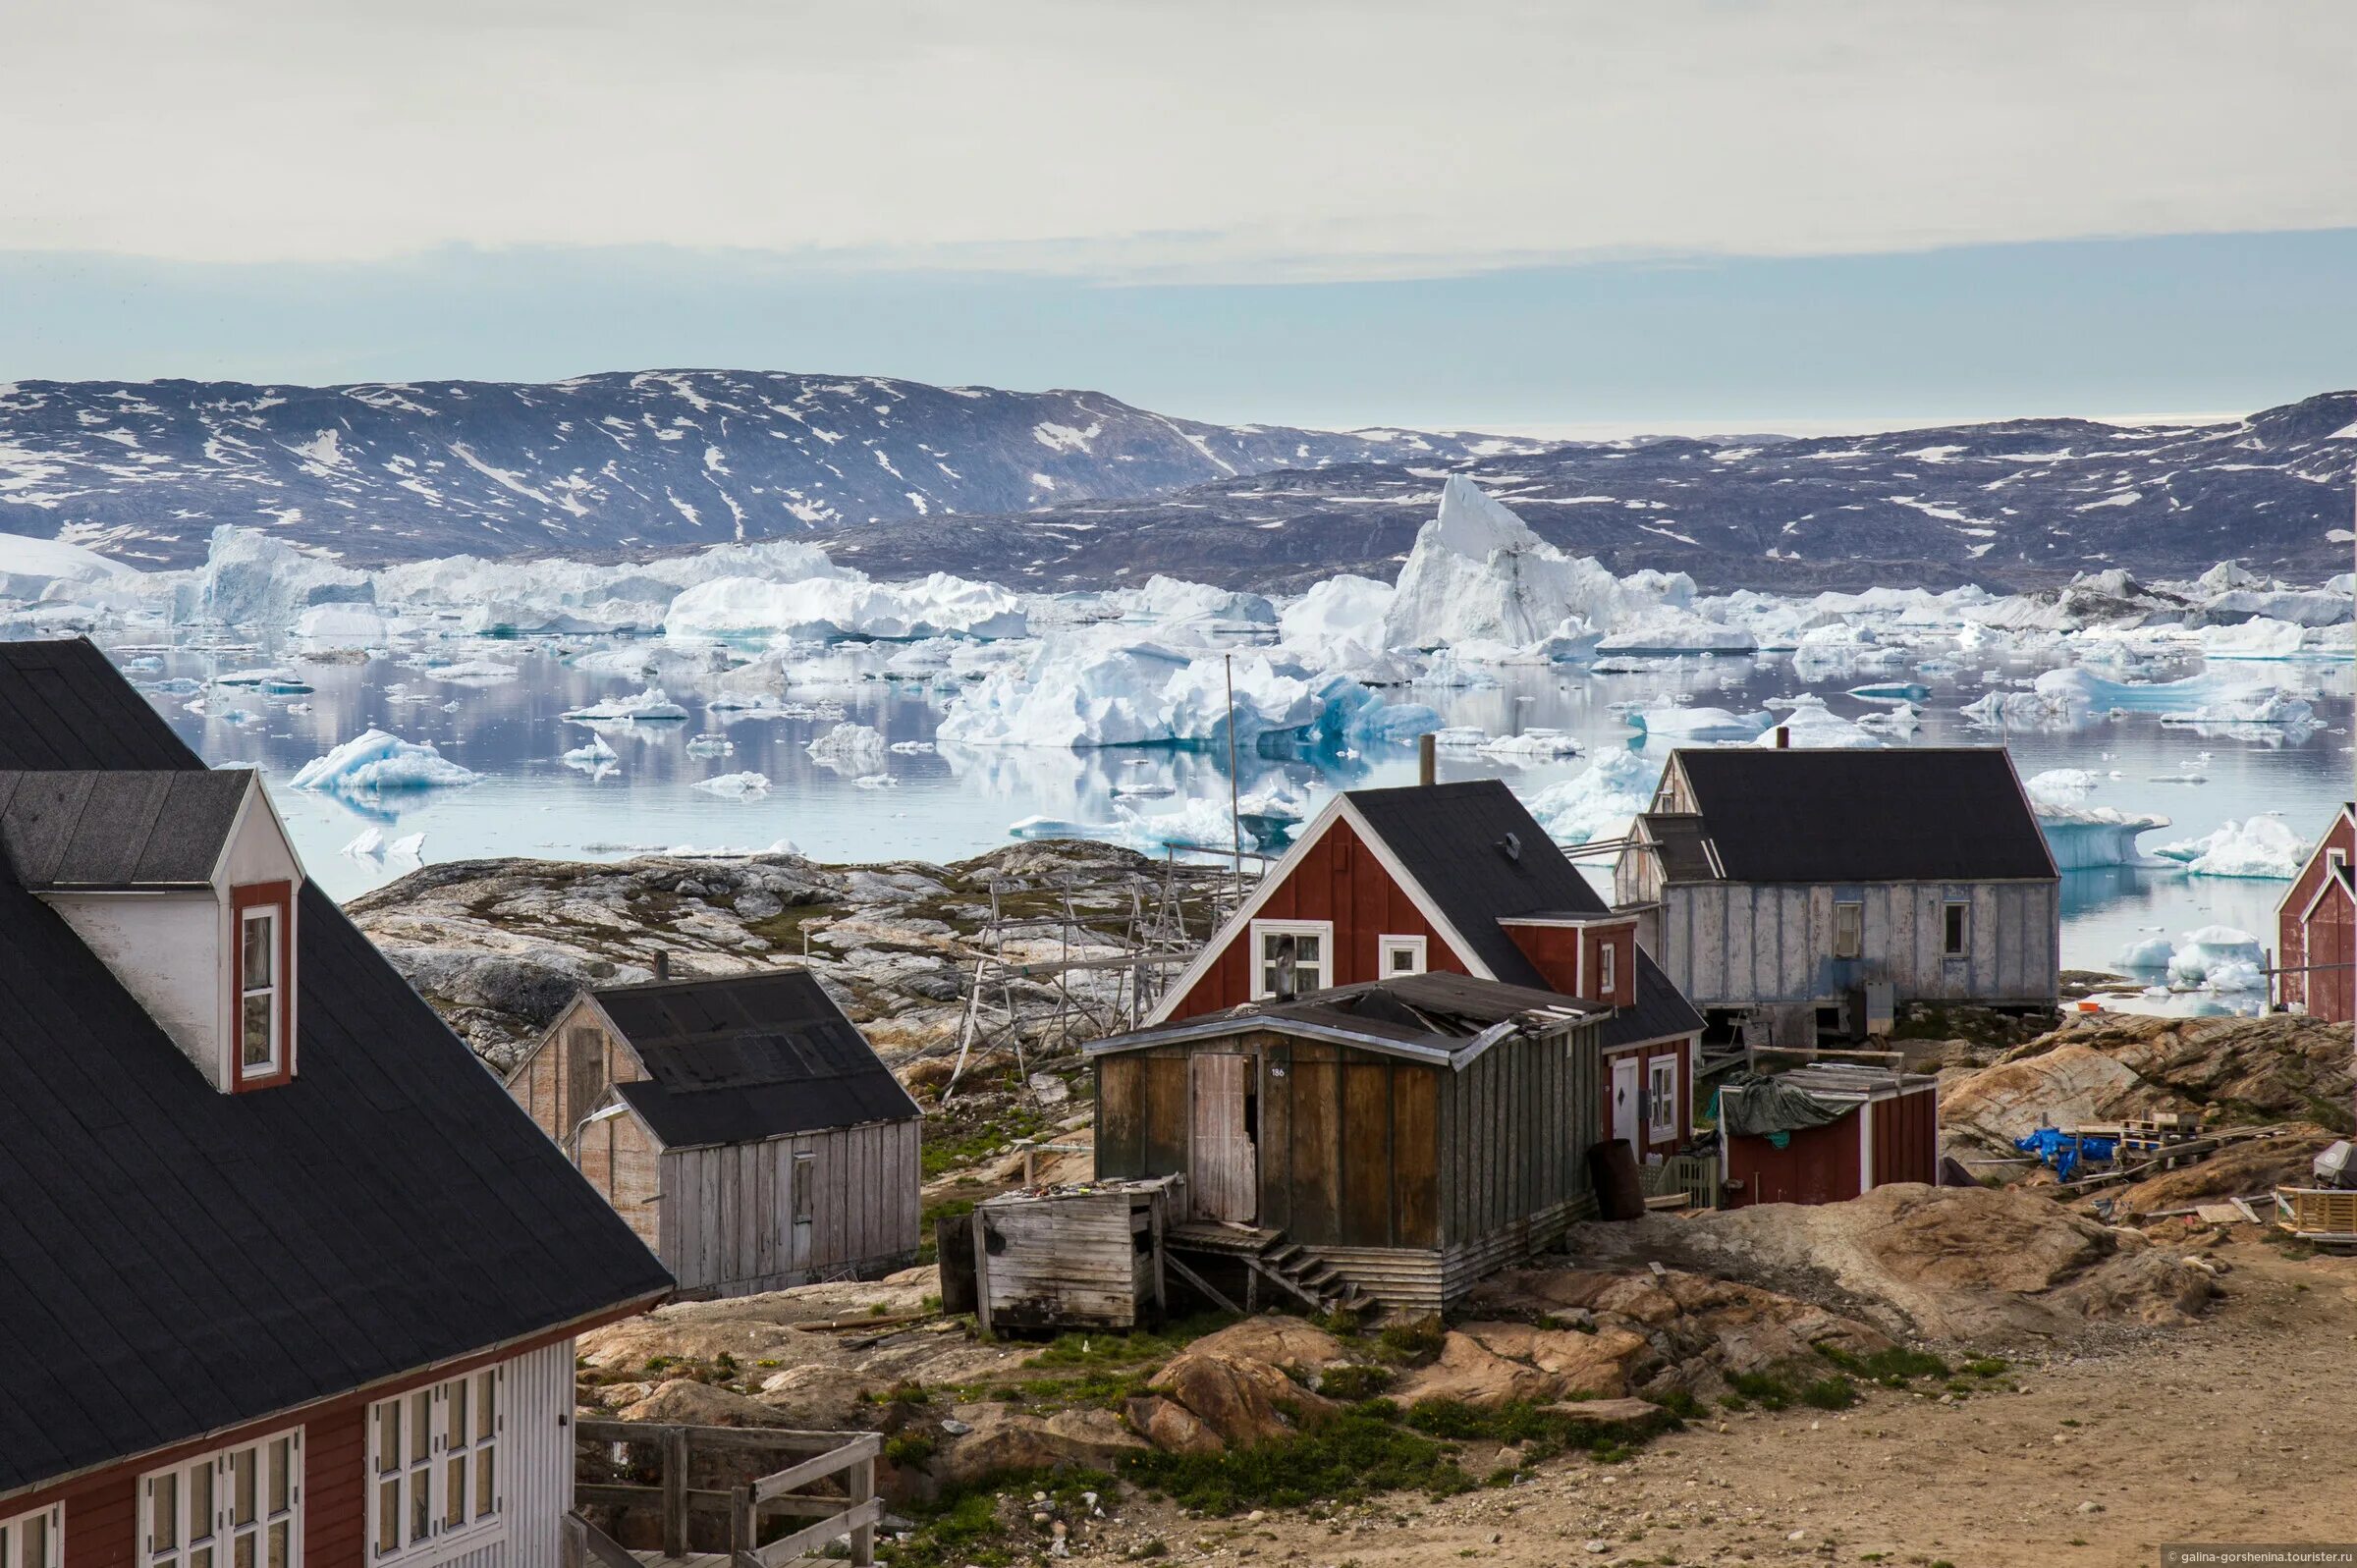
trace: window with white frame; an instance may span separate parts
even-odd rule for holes
[[[793,1157],[791,1186],[792,1212],[794,1220],[798,1224],[812,1222],[814,1216],[815,1156],[811,1153],[797,1153]]]
[[[293,1052],[292,887],[284,882],[236,887],[232,890],[234,1019],[232,1033],[232,1085],[241,1090],[284,1081],[291,1075]]]
[[[1944,955],[1949,957],[1963,956],[1968,952],[1969,943],[1970,904],[1951,900],[1944,905]]]
[[[141,1477],[140,1493],[142,1568],[295,1568],[301,1556],[301,1433],[300,1429],[186,1461]]]
[[[1422,936],[1384,936],[1379,939],[1380,972],[1385,978],[1421,974],[1426,971],[1427,939]]]
[[[422,1557],[457,1540],[497,1529],[502,1499],[497,1458],[504,1431],[504,1368],[490,1368],[375,1403],[369,1412],[370,1561],[379,1563]]]
[[[1617,946],[1613,941],[1607,940],[1600,944],[1598,998],[1610,998],[1617,990]]]
[[[1252,999],[1262,1000],[1283,995],[1298,995],[1322,989],[1331,984],[1333,932],[1332,922],[1255,920],[1251,927],[1254,962]]]
[[[1648,1062],[1648,1131],[1650,1141],[1666,1141],[1676,1137],[1678,1126],[1678,1083],[1677,1060],[1672,1056],[1658,1056]]]
[[[62,1505],[54,1504],[48,1507],[0,1520],[0,1568],[59,1568],[62,1560]]]

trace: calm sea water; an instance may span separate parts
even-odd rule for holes
[[[891,787],[865,787],[809,758],[803,747],[834,722],[707,711],[698,684],[665,680],[688,721],[602,730],[620,756],[607,777],[595,778],[559,760],[591,732],[559,717],[568,709],[638,689],[637,680],[581,672],[548,649],[501,644],[454,646],[437,657],[514,659],[517,678],[483,688],[452,683],[397,660],[301,667],[310,694],[212,693],[208,706],[246,710],[247,723],[186,712],[189,694],[150,693],[177,730],[210,761],[262,770],[313,875],[340,897],[391,880],[415,863],[346,855],[342,846],[372,826],[387,839],[422,832],[427,862],[495,854],[607,859],[671,846],[759,848],[783,838],[821,860],[954,859],[1008,843],[1010,825],[1033,815],[1095,822],[1116,816],[1115,788],[1167,784],[1172,796],[1132,802],[1143,812],[1175,811],[1189,797],[1226,800],[1226,756],[1165,749],[1083,752],[982,747],[890,756]],[[2306,738],[2205,735],[2141,715],[2009,734],[2021,774],[2079,767],[2106,777],[2092,802],[2167,815],[2175,825],[2146,836],[2147,847],[2262,811],[2279,811],[2303,836],[2315,834],[2351,789],[2349,666],[2234,666],[2234,678],[2280,681],[2308,695],[2325,727]],[[1999,665],[1931,676],[1798,668],[1786,657],[1677,661],[1635,674],[1502,669],[1495,687],[1399,693],[1438,707],[1447,722],[1506,734],[1541,726],[1574,732],[1590,753],[1638,740],[1616,705],[1760,708],[1773,698],[1815,692],[1846,718],[1876,709],[1843,693],[1864,681],[1903,677],[1932,687],[1913,744],[1988,743],[1956,711],[1990,687],[2036,674],[2037,664]],[[2065,878],[2064,963],[2101,968],[2128,941],[2220,923],[2271,937],[2281,882],[2191,878],[2172,870],[2114,868]],[[301,765],[371,726],[422,742],[485,777],[474,786],[352,800],[286,787]],[[950,688],[882,678],[882,649],[841,656],[785,701],[836,705],[894,741],[931,741]],[[1315,789],[1412,783],[1413,751],[1402,747],[1356,759],[1244,760],[1241,786],[1248,791],[1279,777]],[[1443,777],[1502,776],[1526,795],[1586,769],[1586,757],[1525,768],[1449,754]],[[261,654],[144,650],[163,665],[137,673],[147,683],[251,667]],[[698,781],[743,771],[767,775],[771,791],[739,801],[693,787]],[[735,748],[728,756],[691,756],[689,739],[723,734]],[[2151,673],[2165,678],[2200,668],[2188,665]]]

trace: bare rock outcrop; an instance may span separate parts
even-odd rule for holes
[[[1247,1446],[1285,1436],[1338,1409],[1336,1403],[1301,1386],[1276,1366],[1243,1355],[1190,1348],[1167,1363],[1147,1383],[1149,1392],[1178,1406],[1225,1446]]]
[[[1959,1343],[2071,1340],[2104,1324],[2165,1326],[2190,1322],[2210,1297],[2210,1275],[2177,1255],[2067,1210],[2032,1191],[1893,1184],[1848,1202],[1819,1206],[1764,1205],[1685,1219],[1651,1217],[1623,1224],[1575,1226],[1571,1248],[1589,1256],[1671,1261],[1683,1270],[1808,1300],[1895,1332]]]
[[[1117,1414],[1105,1409],[1069,1409],[1044,1417],[994,1404],[958,1407],[955,1419],[967,1428],[935,1456],[930,1471],[937,1481],[954,1486],[969,1485],[1011,1471],[1084,1469],[1112,1471],[1126,1454],[1145,1451],[1147,1441],[1124,1428]]]

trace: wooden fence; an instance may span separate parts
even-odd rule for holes
[[[874,1466],[881,1439],[873,1433],[806,1432],[721,1428],[584,1419],[576,1422],[576,1438],[652,1454],[656,1482],[576,1481],[576,1509],[568,1522],[567,1568],[641,1568],[648,1563],[690,1557],[699,1520],[707,1540],[724,1533],[729,1568],[780,1568],[816,1555],[838,1540],[849,1538],[852,1564],[872,1565],[875,1530],[883,1509],[874,1489]],[[715,1454],[801,1456],[783,1468],[725,1489],[689,1486],[696,1458]],[[579,1511],[585,1507],[656,1511],[660,1522],[659,1552],[627,1550]],[[810,1519],[811,1523],[763,1540],[775,1516]]]

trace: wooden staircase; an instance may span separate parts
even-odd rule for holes
[[[1356,1284],[1341,1275],[1334,1266],[1275,1229],[1230,1223],[1195,1221],[1170,1227],[1165,1234],[1166,1247],[1174,1252],[1216,1256],[1240,1263],[1255,1279],[1268,1281],[1313,1312],[1324,1313],[1355,1309],[1368,1301]],[[1182,1270],[1183,1277],[1233,1311],[1246,1310],[1214,1291],[1189,1270]]]

